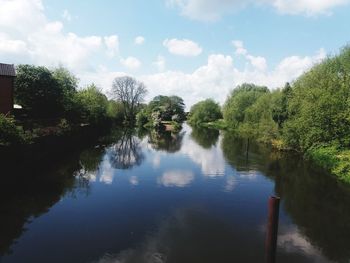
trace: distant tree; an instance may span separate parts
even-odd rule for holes
[[[186,119],[184,110],[185,106],[184,102],[182,98],[178,96],[169,96],[159,95],[155,97],[154,97],[152,101],[149,103],[148,108],[148,112],[153,112],[157,111],[160,113],[160,117],[162,121],[170,121],[174,120],[178,122],[181,122]]]
[[[131,124],[135,122],[135,118],[139,105],[144,99],[145,95],[147,94],[147,90],[144,84],[131,77],[126,76],[124,77],[118,77],[114,79],[112,87],[112,96],[116,101],[120,101],[123,105],[124,112],[124,116],[125,120]]]
[[[15,101],[26,109],[30,117],[42,118],[40,117],[48,118],[61,116],[63,112],[63,104],[64,92],[63,88],[55,78],[50,70],[44,67],[38,67],[31,65],[19,65],[16,70],[17,72],[17,76],[15,80]]]
[[[218,103],[211,99],[206,99],[206,100],[198,102],[199,103],[194,104],[191,108],[189,116],[189,123],[195,126],[197,126],[201,124],[202,123],[206,123],[214,121],[219,119],[222,118],[222,115],[220,107]]]
[[[250,106],[254,104],[259,97],[269,92],[268,88],[264,86],[256,86],[258,85],[244,83],[234,89],[228,97],[224,105],[223,110],[223,114],[224,118],[229,124],[233,126],[237,126],[244,121],[246,111]]]

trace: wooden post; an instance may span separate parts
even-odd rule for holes
[[[276,254],[277,240],[278,229],[279,213],[279,208],[280,198],[275,196],[271,196],[269,199],[268,204],[268,212],[267,231],[266,235],[265,252],[265,262],[268,263],[275,263]]]

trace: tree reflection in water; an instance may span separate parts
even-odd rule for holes
[[[207,149],[212,148],[210,147],[215,146],[218,140],[220,132],[218,131],[220,130],[205,128],[192,127],[191,138],[195,140],[194,141],[204,148]]]
[[[37,217],[48,212],[50,208],[58,202],[62,196],[69,195],[73,197],[80,193],[87,195],[90,188],[88,182],[83,178],[79,176],[75,176],[82,168],[79,161],[79,155],[74,154],[63,157],[51,155],[51,161],[37,163],[37,162],[26,165],[2,165],[2,181],[0,186],[0,255],[12,254],[11,247],[20,236],[26,231],[25,224]]]
[[[184,131],[182,132],[176,133],[168,131],[157,131],[153,130],[149,133],[148,137],[148,141],[153,149],[157,151],[165,151],[170,153],[174,153],[180,150],[182,145],[182,141],[185,133]]]
[[[330,260],[337,262],[347,262],[350,258],[350,186],[339,183],[336,179],[315,167],[310,163],[306,161],[299,155],[274,151],[263,145],[252,142],[249,151],[249,159],[245,160],[246,140],[242,140],[230,134],[225,134],[222,145],[224,155],[230,165],[239,171],[259,171],[275,181],[275,193],[282,198],[283,208],[297,226],[297,229],[292,229],[282,225],[280,229],[280,248],[284,249],[291,252],[296,251],[301,251],[306,254],[320,252]]]
[[[144,155],[142,151],[140,138],[134,136],[133,131],[129,130],[124,130],[123,134],[117,143],[111,147],[111,148],[107,153],[109,157],[110,162],[113,168],[118,169],[129,169],[136,165],[139,166],[144,159]]]

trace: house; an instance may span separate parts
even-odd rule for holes
[[[13,110],[14,98],[13,100],[14,94],[14,79],[16,75],[15,69],[14,65],[0,63],[0,114],[6,114],[12,111]]]

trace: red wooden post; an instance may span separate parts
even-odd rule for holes
[[[278,229],[279,211],[279,206],[280,198],[275,196],[271,196],[269,199],[268,204],[268,214],[267,231],[266,235],[265,252],[265,262],[268,263],[275,263],[276,254],[277,240]]]

